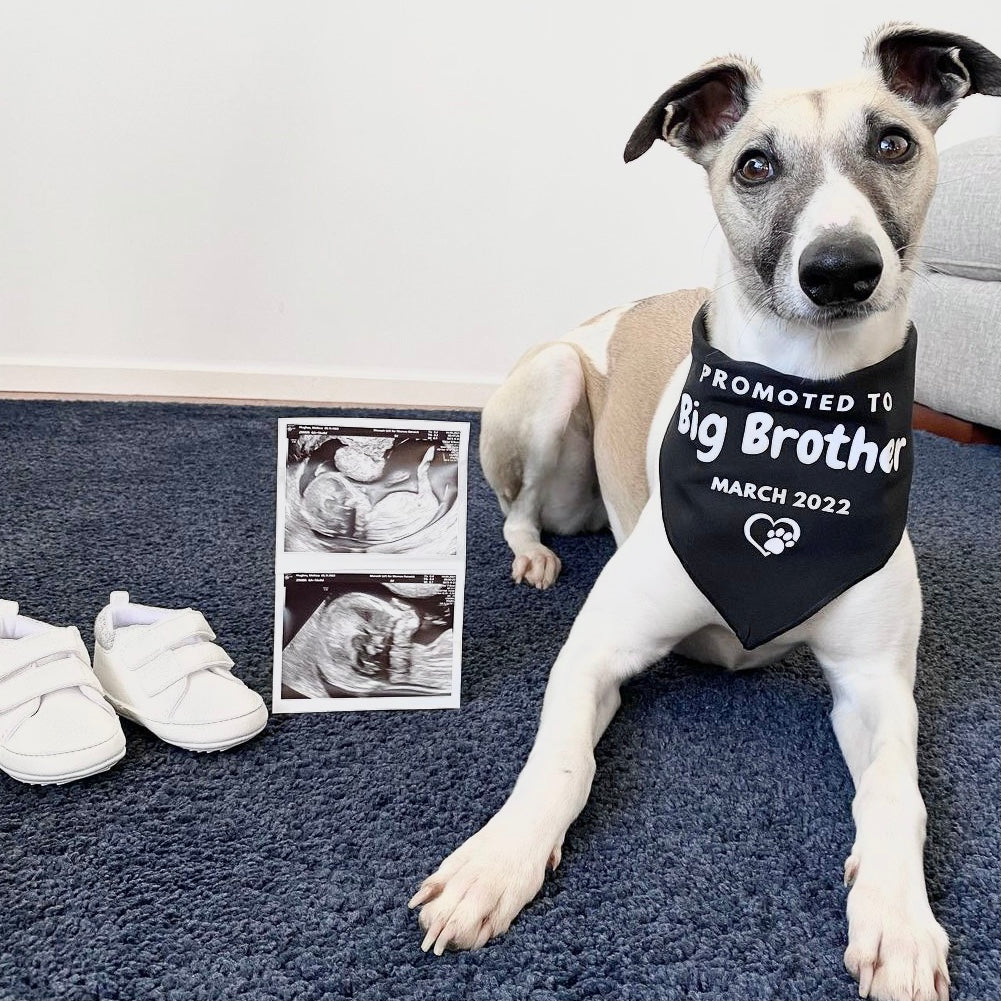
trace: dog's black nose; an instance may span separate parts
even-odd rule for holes
[[[845,233],[821,236],[812,241],[802,252],[799,263],[799,279],[802,289],[813,302],[821,306],[834,306],[862,302],[870,296],[878,284],[882,270],[882,256],[874,240],[865,235]]]

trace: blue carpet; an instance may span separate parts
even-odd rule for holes
[[[205,757],[174,749],[128,723],[125,761],[103,776],[59,788],[32,788],[0,776],[0,998],[23,999],[542,999],[850,999],[856,994],[840,960],[846,942],[841,867],[852,841],[851,785],[827,720],[831,697],[807,655],[740,676],[670,660],[633,682],[601,746],[593,798],[566,840],[563,864],[505,938],[476,954],[422,955],[415,918],[404,905],[417,883],[501,804],[531,744],[548,667],[613,543],[607,534],[560,540],[565,576],[548,594],[511,585],[497,506],[477,469],[472,477],[462,710],[273,718],[263,736],[238,751]],[[139,601],[201,607],[212,621],[245,679],[262,693],[270,692],[276,410],[230,407],[0,401],[0,592],[36,617],[79,625],[89,643],[93,618],[111,588],[126,586]],[[927,600],[918,682],[921,782],[929,808],[928,883],[934,909],[951,936],[955,1000],[999,998],[999,807],[1001,684],[999,665],[999,451],[919,436],[911,523]]]

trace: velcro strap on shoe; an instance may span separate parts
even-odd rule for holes
[[[92,671],[77,656],[69,655],[21,671],[16,674],[7,676],[0,687],[0,714],[22,705],[33,699],[64,689],[78,687],[91,687],[101,692],[100,685]]]
[[[16,641],[0,644],[0,682],[39,660],[63,654],[77,656],[85,665],[89,663],[89,657],[78,630],[74,627],[48,629],[33,635],[26,636]]]
[[[140,678],[146,695],[150,697],[156,696],[167,690],[170,686],[192,674],[215,667],[228,669],[235,665],[233,661],[219,645],[209,642],[198,642],[166,651],[159,656],[143,665],[140,671]]]
[[[186,609],[177,614],[164,619],[146,629],[142,633],[129,643],[128,650],[133,669],[137,669],[159,657],[166,652],[194,639],[210,641],[215,640],[215,634],[201,613],[192,609]]]

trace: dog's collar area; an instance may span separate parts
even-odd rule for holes
[[[917,334],[912,324],[903,347],[878,363],[834,379],[819,380],[791,376],[761,364],[735,360],[709,344],[704,306],[692,322],[692,361],[680,399],[661,446],[660,489],[663,520],[669,542],[692,579],[745,646],[752,650],[802,623],[851,586],[880,569],[895,551],[905,528],[912,468],[911,425]]]
[[[862,377],[872,372],[874,377],[879,379],[882,366],[890,376],[906,363],[908,356],[916,357],[916,347],[917,333],[914,324],[910,322],[904,342],[899,349],[880,361],[857,371],[829,379],[813,379],[790,375],[760,363],[737,360],[711,344],[708,322],[708,303],[704,303],[697,312],[692,325],[693,359],[697,353],[704,358],[712,357],[713,364],[728,370],[739,368],[757,370],[777,378],[788,379],[794,378],[797,383],[803,385],[811,384],[831,386]],[[913,370],[911,376],[913,382]]]

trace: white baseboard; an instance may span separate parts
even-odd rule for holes
[[[7,364],[0,362],[0,394],[55,398],[156,399],[333,405],[344,404],[393,407],[481,408],[496,386],[492,383],[442,379],[377,378],[320,374],[141,368],[82,367],[47,365]]]

